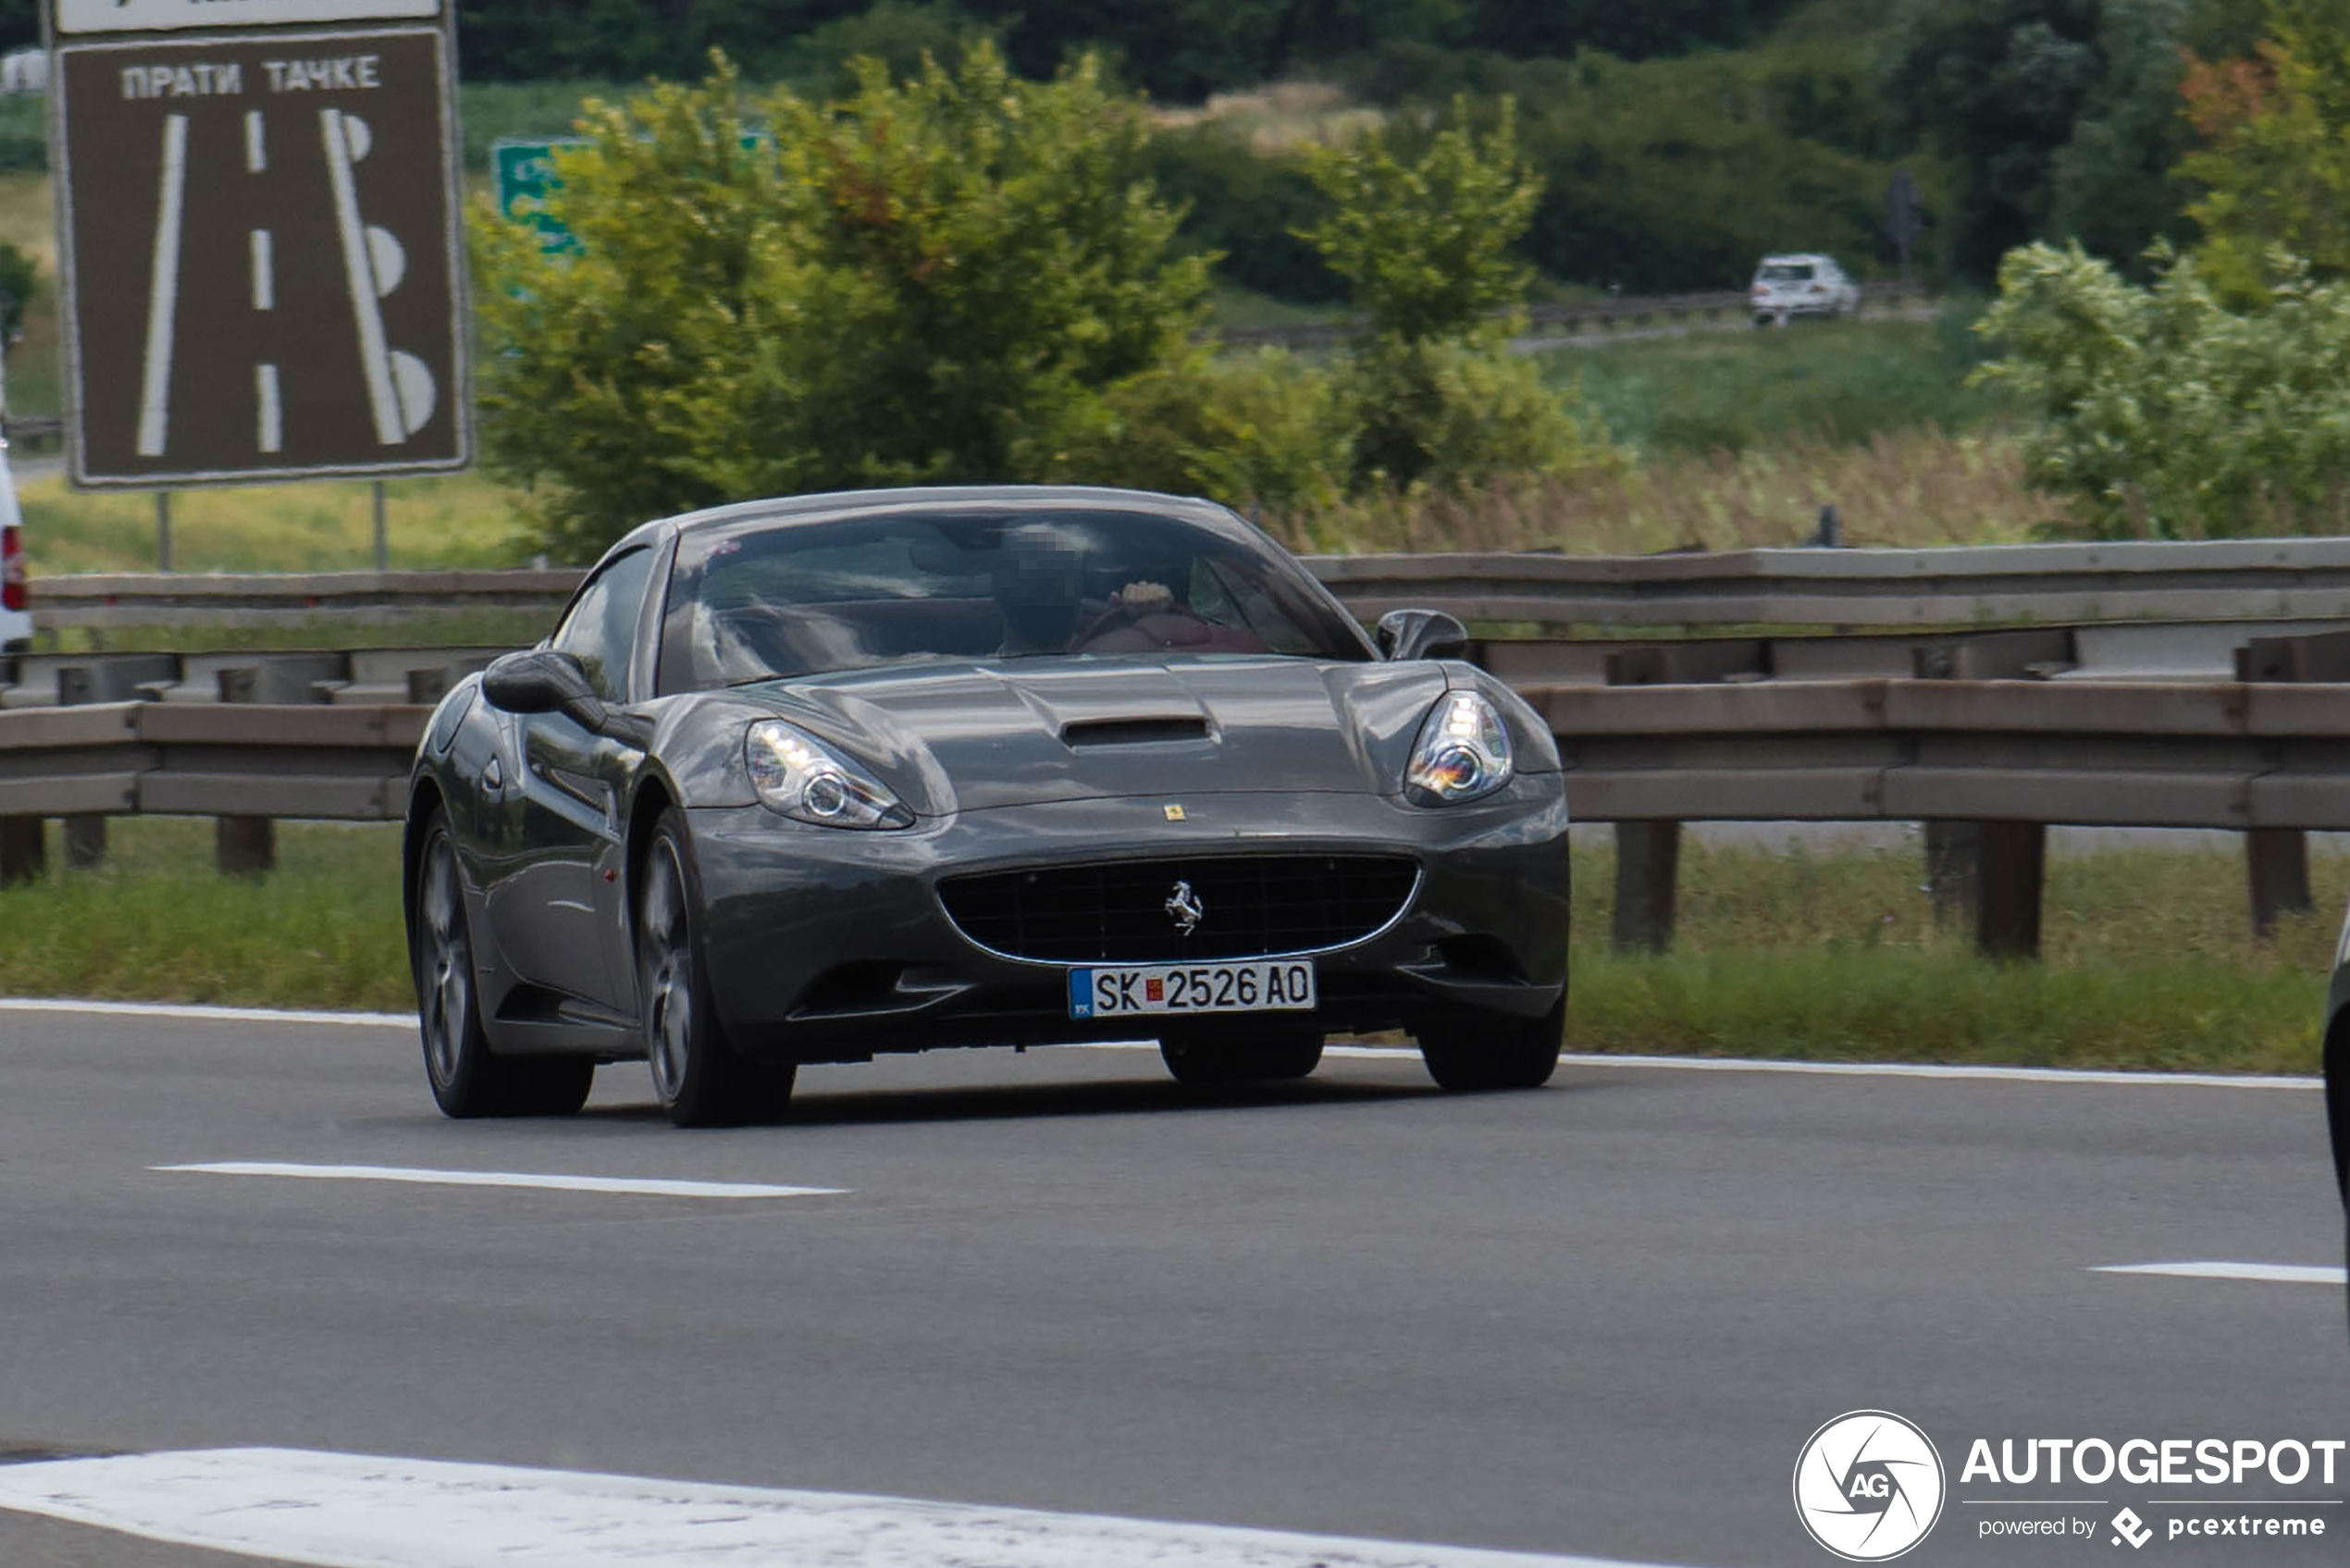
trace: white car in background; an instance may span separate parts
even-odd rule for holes
[[[24,548],[24,531],[15,495],[13,481],[5,467],[5,458],[0,458],[0,656],[29,651],[34,627],[29,601],[28,574]]]
[[[1861,290],[1832,256],[1817,253],[1766,254],[1758,265],[1750,294],[1755,326],[1784,326],[1795,316],[1840,317],[1859,310]]]

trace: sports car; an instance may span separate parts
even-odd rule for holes
[[[1567,969],[1567,819],[1558,752],[1545,724],[1513,692],[1467,661],[1462,623],[1441,611],[1396,611],[1369,636],[1312,575],[1256,527],[1213,503],[1110,488],[968,488],[856,492],[746,503],[643,524],[596,563],[547,639],[461,683],[434,711],[414,762],[404,838],[405,913],[430,1091],[451,1117],[568,1113],[582,1105],[597,1064],[645,1058],[657,1101],[680,1126],[767,1119],[785,1104],[798,1066],[946,1046],[1152,1039],[1182,1083],[1304,1077],[1333,1031],[1408,1031],[1444,1089],[1534,1088],[1549,1080],[1560,1052]]]

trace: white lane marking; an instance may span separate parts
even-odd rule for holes
[[[2133,1086],[2307,1090],[2322,1088],[2322,1078],[2313,1076],[2128,1071],[2106,1069],[2073,1069],[1971,1064],[1866,1063],[1618,1055],[1566,1054],[1561,1063],[1577,1067],[1664,1068],[1701,1071],[1762,1072],[1802,1075],[1873,1077]]]
[[[647,1195],[728,1199],[770,1198],[845,1194],[846,1189],[662,1179],[611,1178],[589,1176],[349,1165],[231,1161],[148,1167],[154,1172],[385,1182],[406,1184],[538,1189]]]
[[[2339,1285],[2350,1283],[2350,1271],[2341,1266],[2284,1265],[2222,1261],[2184,1261],[2121,1266],[2096,1266],[2091,1271],[2116,1274]]]
[[[1388,1542],[1258,1529],[909,1500],[280,1449],[228,1449],[43,1462],[0,1467],[0,1507],[126,1532],[159,1541],[335,1568],[468,1568],[489,1562],[532,1568],[760,1563],[772,1568],[966,1568],[974,1563],[1019,1564],[1019,1568],[1629,1568],[1659,1567],[1587,1558]]]
[[[167,436],[169,383],[174,352],[174,325],[178,292],[186,171],[188,116],[169,114],[164,120],[156,226],[154,236],[140,411],[135,451],[143,457],[163,454]]]
[[[273,230],[266,228],[255,228],[250,231],[250,259],[253,308],[256,311],[275,310]]]
[[[256,443],[259,451],[266,454],[282,451],[282,415],[278,371],[277,364],[265,363],[255,365],[256,399]]]
[[[2278,1075],[2139,1072],[2102,1069],[2070,1069],[1967,1064],[1826,1062],[1781,1059],[1565,1053],[1559,1057],[1562,1067],[1590,1068],[2032,1082],[2305,1090],[2322,1088],[2321,1078]],[[1323,1055],[1336,1057],[1417,1062],[1419,1054],[1414,1047],[1330,1044]],[[1155,1041],[1092,1043],[1081,1049],[1156,1050]]]
[[[414,1014],[348,1011],[278,1009],[189,1004],[104,1001],[66,998],[0,998],[0,1012],[79,1014],[90,1016],[155,1018],[205,1021],[300,1024],[333,1024],[416,1030],[419,1021]]]
[[[2193,1087],[2310,1091],[2323,1087],[2319,1076],[2167,1072],[2058,1068],[1978,1064],[1879,1063],[1648,1055],[1566,1053],[1561,1064],[1569,1067],[1855,1077],[1874,1077],[2157,1087]],[[93,1001],[70,998],[0,998],[0,1012],[43,1012],[243,1022],[352,1025],[415,1030],[418,1021],[413,1014],[264,1008],[192,1004]],[[1418,1052],[1412,1048],[1331,1043],[1326,1056],[1416,1062]],[[1156,1050],[1153,1041],[1100,1042],[1052,1049]]]

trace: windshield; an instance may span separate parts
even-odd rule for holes
[[[1354,628],[1312,593],[1301,569],[1273,549],[1148,512],[996,513],[893,513],[816,524],[761,523],[686,537],[680,545],[664,622],[661,690],[678,691],[928,660],[1010,660],[1058,656],[1291,655],[1357,661],[1370,657]]]
[[[1768,283],[1803,282],[1814,279],[1815,269],[1812,264],[1780,263],[1763,265],[1758,276],[1758,281]]]

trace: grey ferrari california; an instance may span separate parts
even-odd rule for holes
[[[1445,1089],[1532,1088],[1548,1080],[1560,1051],[1567,972],[1567,819],[1558,753],[1544,722],[1507,688],[1467,662],[1461,623],[1437,611],[1396,611],[1369,637],[1309,573],[1252,525],[1208,502],[1112,489],[991,488],[847,493],[747,503],[642,525],[590,571],[549,637],[458,685],[436,710],[415,759],[405,833],[405,907],[430,1091],[451,1117],[573,1112],[599,1063],[646,1058],[657,1100],[681,1126],[758,1120],[781,1109],[798,1067],[939,1047],[1156,1038],[1173,1077],[1188,1084],[1305,1076],[1332,1031],[1408,1031]]]

